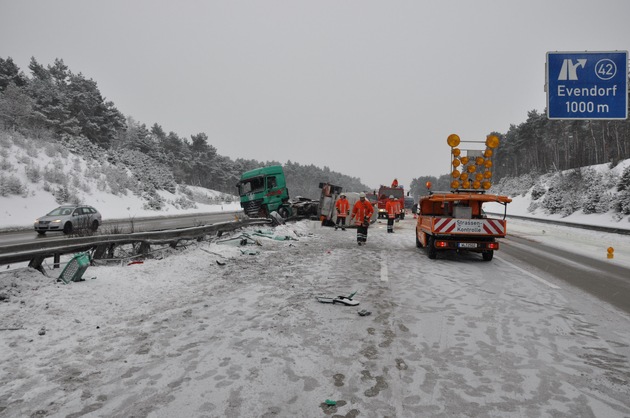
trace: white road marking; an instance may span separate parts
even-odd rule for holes
[[[385,252],[382,252],[381,257],[381,270],[380,279],[383,283],[388,281],[388,270]]]
[[[560,287],[553,284],[545,280],[538,276],[523,269],[503,259],[495,256],[494,258],[508,265],[514,269],[519,271],[525,274],[546,285],[554,289],[560,289]]]

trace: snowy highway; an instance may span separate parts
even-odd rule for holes
[[[5,295],[0,312],[0,416],[175,417],[320,417],[331,416],[362,417],[622,417],[630,415],[630,322],[628,314],[548,272],[544,266],[529,266],[510,252],[520,244],[506,240],[491,262],[484,262],[478,254],[441,254],[433,261],[415,246],[413,218],[396,224],[396,233],[387,235],[384,221],[371,226],[367,246],[357,246],[355,230],[337,231],[307,220],[273,229],[276,239],[257,234],[259,244],[201,243],[134,265],[89,267],[86,281],[63,286],[28,269],[1,273],[0,294]],[[358,307],[318,302],[317,297],[347,295],[357,290]],[[511,228],[516,236],[547,240],[556,233],[523,226]],[[618,256],[611,264],[627,269],[627,238],[614,238]],[[577,253],[589,251],[595,240],[578,246],[580,238],[570,238]],[[357,315],[363,308],[372,314]]]
[[[571,286],[579,288],[622,310],[630,315],[630,270],[623,264],[616,263],[606,257],[605,248],[600,244],[599,249],[588,255],[578,254],[568,249],[550,247],[538,241],[512,234],[508,239],[504,240],[505,245],[502,246],[502,253],[515,257],[521,265],[529,269],[525,273],[531,277],[544,283],[550,283],[539,277],[540,276],[552,276]],[[551,288],[559,289],[557,285],[549,284]],[[531,271],[539,271],[538,276]],[[572,242],[567,242],[569,248]]]

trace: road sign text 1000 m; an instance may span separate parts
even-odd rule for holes
[[[547,110],[549,119],[627,119],[628,113],[628,54],[626,50],[619,52],[548,52],[546,69],[547,95]]]

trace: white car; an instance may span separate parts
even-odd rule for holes
[[[95,208],[85,205],[62,205],[46,215],[35,220],[34,229],[38,234],[43,235],[47,232],[62,232],[65,234],[70,234],[76,230],[87,230],[96,231],[102,221],[102,216]]]

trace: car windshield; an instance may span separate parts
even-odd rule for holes
[[[71,214],[73,209],[72,208],[64,207],[60,207],[55,209],[47,214],[49,216],[60,216],[69,215]]]

